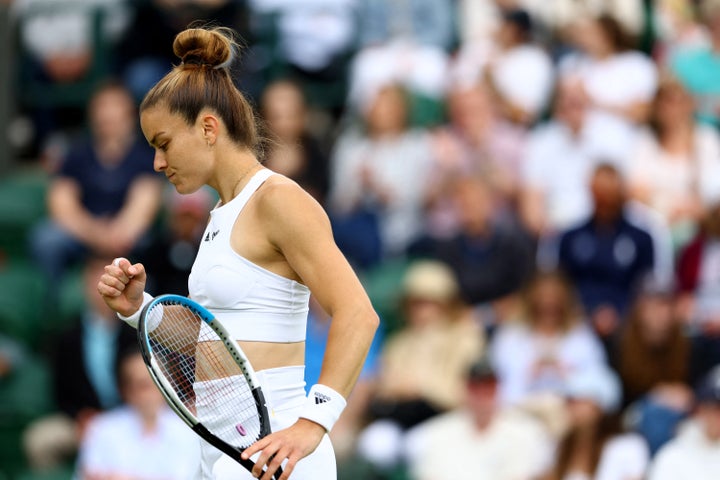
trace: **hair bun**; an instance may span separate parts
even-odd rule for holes
[[[225,68],[231,64],[234,56],[236,43],[233,39],[232,33],[229,29],[218,27],[213,29],[197,28],[189,28],[179,33],[175,38],[173,45],[174,54],[182,60],[183,65],[194,65],[207,66],[215,68]]]

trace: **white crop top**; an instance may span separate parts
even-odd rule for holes
[[[230,242],[232,229],[238,216],[252,195],[265,180],[274,174],[271,170],[263,169],[256,173],[238,195],[230,201],[213,209],[188,280],[189,296],[213,313],[234,339],[244,341],[283,342],[296,342],[305,340],[310,291],[307,287],[295,281],[269,271],[251,262],[234,251]]]

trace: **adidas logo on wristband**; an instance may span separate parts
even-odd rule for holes
[[[315,392],[315,404],[320,404],[325,403],[331,401],[331,398],[328,396],[318,392]]]

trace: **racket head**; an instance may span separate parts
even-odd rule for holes
[[[271,432],[267,409],[262,390],[250,363],[240,347],[211,312],[189,298],[177,295],[161,295],[149,302],[142,311],[138,326],[138,338],[145,362],[152,377],[172,409],[204,439],[251,470],[254,462],[241,460],[239,454],[253,443]]]

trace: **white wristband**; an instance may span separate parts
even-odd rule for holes
[[[143,292],[143,301],[139,309],[134,313],[127,317],[117,313],[117,317],[124,321],[137,330],[140,316],[144,307],[154,299],[154,297],[146,292]]]
[[[315,384],[311,388],[307,398],[306,403],[299,417],[310,420],[322,426],[329,432],[339,418],[347,403],[344,397],[339,393],[327,386],[320,384]]]

